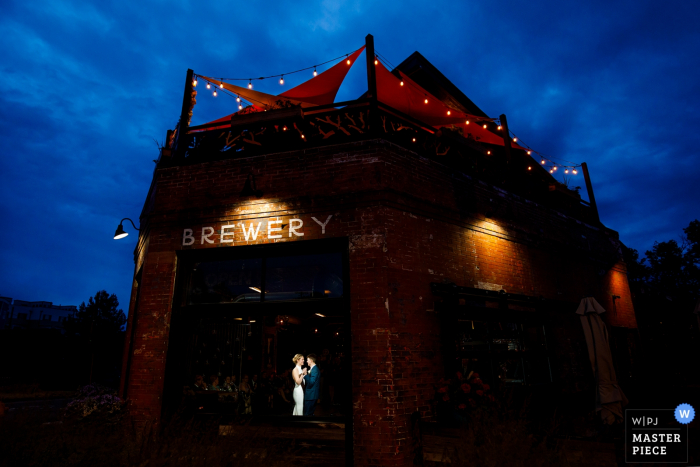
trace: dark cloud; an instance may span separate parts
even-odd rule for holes
[[[657,240],[676,238],[690,221],[700,216],[699,150],[700,98],[700,30],[696,25],[700,4],[651,2],[369,2],[335,1],[260,3],[114,2],[53,1],[4,3],[0,24],[0,78],[4,86],[0,99],[0,174],[0,211],[6,226],[0,232],[0,296],[78,304],[101,288],[118,294],[124,307],[129,301],[135,234],[117,243],[110,238],[121,217],[138,218],[150,181],[157,152],[153,138],[162,143],[167,129],[173,128],[179,116],[186,68],[215,77],[254,77],[293,70],[360,48],[367,33],[373,33],[378,51],[396,65],[417,49],[491,116],[507,113],[511,129],[528,145],[555,158],[589,164],[603,223],[620,232],[623,242],[644,252]],[[200,93],[193,120],[200,123],[231,113],[232,100]],[[366,88],[364,69],[355,66],[338,94],[340,100],[358,97]],[[255,83],[257,89],[277,93],[281,86],[271,81]],[[284,77],[288,88],[310,77],[301,74]],[[581,175],[571,183],[584,186]]]

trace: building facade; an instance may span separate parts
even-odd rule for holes
[[[329,353],[342,371],[332,377],[341,406],[335,413],[346,425],[346,449],[356,465],[408,465],[412,464],[411,417],[434,420],[435,383],[471,359],[491,385],[578,384],[584,370],[566,332],[580,299],[593,295],[607,310],[606,323],[625,339],[635,331],[636,322],[617,234],[600,223],[595,208],[559,184],[521,148],[485,143],[451,127],[429,126],[383,103],[381,90],[376,95],[337,107],[298,108],[289,106],[214,125],[186,128],[188,105],[184,105],[179,134],[162,153],[143,209],[128,322],[121,389],[136,420],[154,421],[182,402],[182,389],[200,375],[244,377],[292,368],[291,357],[297,352]],[[443,103],[476,113],[473,104],[440,75],[415,70],[431,70],[426,60],[415,55],[398,67]],[[484,129],[497,134],[494,122],[484,120]],[[544,329],[561,329],[560,340]]]
[[[51,302],[41,301],[28,301],[18,300],[7,297],[0,297],[0,329],[54,329],[63,331],[63,325],[65,321],[74,317],[77,310],[76,306],[55,305]]]

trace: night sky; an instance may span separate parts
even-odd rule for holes
[[[152,176],[160,144],[179,118],[187,68],[212,77],[252,77],[283,73],[319,63],[362,47],[366,33],[374,34],[376,49],[395,66],[417,49],[492,118],[505,112],[511,130],[529,146],[556,159],[588,163],[603,224],[619,232],[623,243],[644,253],[656,241],[676,240],[690,221],[700,217],[700,111],[700,1],[554,2],[345,2],[336,0],[320,2],[279,2],[131,2],[5,1],[0,19],[0,151],[0,215],[0,295],[23,300],[41,300],[78,305],[103,288],[118,295],[125,312],[129,302],[136,232],[126,222],[127,239],[111,239],[121,217],[138,220]],[[222,94],[215,98],[201,87],[192,124],[202,123],[235,112],[235,100]],[[338,101],[359,97],[367,87],[364,60],[353,68],[337,97]],[[287,76],[283,87],[275,80],[254,83],[256,90],[277,94],[311,77],[311,71]],[[586,186],[580,173],[573,185]]]

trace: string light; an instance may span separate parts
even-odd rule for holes
[[[487,152],[487,155],[490,155],[491,153],[491,152],[489,149]]]
[[[414,137],[412,140],[412,142],[416,142],[416,138]]]
[[[400,82],[400,86],[404,86],[404,83],[402,79]]]
[[[285,125],[283,128],[283,131],[286,131],[287,129],[287,128]]]
[[[315,76],[313,77],[317,76],[317,73],[316,66],[314,66],[313,76]]]
[[[237,96],[236,101],[240,103],[241,101],[240,96]]]
[[[485,129],[487,129],[487,124],[484,124],[483,127]]]
[[[378,65],[378,60],[375,58],[374,64],[377,65]]]
[[[213,96],[216,97],[217,95],[217,89],[215,88],[213,92]]]
[[[572,172],[575,176],[577,174],[577,170],[573,169]]]
[[[221,87],[223,90],[224,84],[223,86],[223,81],[221,81],[220,85],[220,89]]]
[[[517,142],[517,137],[514,137],[513,140],[513,142]]]
[[[565,174],[568,174],[569,170],[568,172],[568,169],[565,169]]]
[[[554,170],[553,169],[549,171],[551,175],[552,173],[553,175]]]
[[[254,88],[253,87],[252,82],[253,81],[249,80],[248,87],[250,89]]]
[[[555,172],[557,170],[557,166],[554,166],[553,169]]]
[[[196,87],[197,85],[197,81],[196,76],[193,80],[193,87]]]
[[[541,164],[544,165],[545,164],[545,160],[543,160],[545,159],[541,160]]]
[[[499,125],[497,129],[500,130],[503,128]]]
[[[305,135],[302,134],[301,137],[303,139],[305,139]]]
[[[531,166],[528,166],[528,171],[530,171],[531,170]]]
[[[239,104],[238,108],[240,109],[238,110],[242,110],[243,109],[242,104]]]
[[[350,65],[351,63],[351,62],[347,54],[346,57],[348,57],[346,61],[347,65]]]
[[[529,155],[531,155],[532,151],[530,150],[528,150],[527,153]]]
[[[468,120],[466,120],[466,125],[469,125],[470,123],[470,121]]]
[[[207,81],[206,88],[208,89],[212,88],[211,87],[210,83],[208,82]]]
[[[428,102],[427,95],[424,101],[425,104],[428,104]]]
[[[451,113],[451,112],[449,109],[447,112],[448,117],[450,115]]]
[[[280,85],[283,85],[284,83],[284,79],[282,74],[281,77],[279,81]]]

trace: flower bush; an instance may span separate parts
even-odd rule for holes
[[[482,381],[478,373],[472,373],[467,380],[461,372],[456,372],[455,377],[451,379],[440,379],[435,386],[435,396],[434,401],[438,414],[438,418],[444,421],[451,420],[464,421],[475,410],[487,410],[495,404],[495,399],[491,392],[490,386]]]
[[[124,404],[122,400],[116,396],[116,392],[112,389],[95,383],[78,388],[74,399],[67,405],[66,414],[75,417],[82,419],[92,415],[92,419],[98,415],[108,415],[121,413]]]

